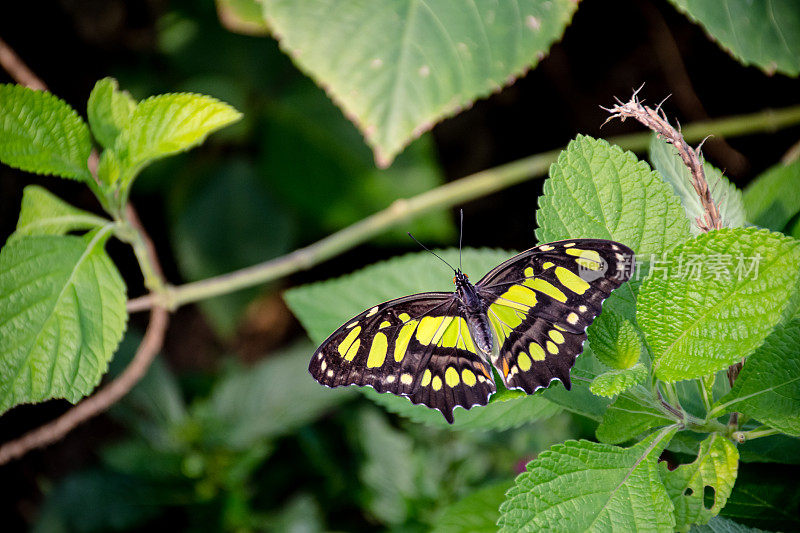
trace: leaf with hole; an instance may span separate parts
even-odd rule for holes
[[[84,181],[91,179],[87,164],[92,147],[89,129],[84,121],[67,103],[46,91],[37,91],[16,85],[0,84],[0,161],[8,165],[28,172],[76,179]]]
[[[0,349],[3,355],[0,365],[0,413],[19,403],[37,402],[52,398],[64,398],[73,403],[91,392],[98,383],[119,343],[126,325],[125,286],[119,273],[103,248],[110,232],[107,228],[89,233],[83,237],[46,235],[21,237],[6,245],[0,253]]]
[[[697,459],[689,464],[683,464],[672,470],[668,469],[666,463],[660,463],[661,478],[673,503],[677,531],[687,531],[692,524],[705,524],[724,507],[736,480],[738,470],[739,456],[736,446],[724,436],[715,433],[708,436],[701,444]]]

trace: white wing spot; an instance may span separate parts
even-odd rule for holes
[[[376,306],[369,310],[369,311],[366,316],[367,318],[372,316],[376,314],[378,312],[379,308],[379,306]]]
[[[396,380],[396,377],[391,375],[386,377],[386,382],[391,384],[392,383]]]
[[[331,369],[327,371],[327,375],[329,378],[333,377],[334,373],[332,369]]]

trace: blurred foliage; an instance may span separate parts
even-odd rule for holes
[[[507,487],[525,461],[519,461],[574,434],[569,415],[556,415],[541,425],[529,424],[515,430],[487,432],[457,432],[398,421],[350,390],[333,391],[320,387],[304,370],[313,347],[301,342],[248,368],[229,360],[208,391],[187,403],[185,388],[159,359],[136,388],[111,410],[111,415],[130,431],[129,436],[100,448],[100,465],[71,473],[49,490],[36,525],[36,531],[97,531],[124,530],[167,521],[188,530],[254,531],[258,530],[309,531],[387,528],[398,531],[425,531],[454,513],[447,508],[478,487],[497,482]],[[118,373],[129,361],[140,339],[129,333],[111,370]]]

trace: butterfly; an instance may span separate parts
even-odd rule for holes
[[[353,385],[370,386],[379,392],[388,392],[409,398],[411,402],[439,410],[450,424],[454,422],[453,411],[457,405],[467,409],[477,405],[486,405],[496,388],[492,367],[496,369],[506,388],[524,390],[528,395],[558,379],[569,390],[571,386],[569,374],[587,338],[586,329],[601,312],[603,302],[611,292],[630,278],[634,265],[634,252],[619,242],[596,239],[570,239],[537,246],[515,256],[494,268],[473,285],[460,269],[454,269],[455,292],[427,292],[403,297],[379,304],[352,318],[331,334],[313,354],[309,367],[310,374],[320,383],[330,387]]]

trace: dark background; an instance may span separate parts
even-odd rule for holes
[[[642,95],[650,104],[672,94],[664,109],[683,124],[711,117],[721,117],[798,104],[800,82],[781,75],[767,76],[758,69],[740,65],[665,1],[585,0],[562,39],[536,68],[515,84],[436,126],[433,131],[439,161],[448,181],[510,161],[565,145],[579,133],[600,137],[643,131],[637,123],[614,121],[599,129],[607,115],[599,106],[612,104],[614,96],[627,100],[633,88],[645,83]],[[85,103],[96,80],[115,75],[136,98],[177,89],[194,66],[190,61],[179,68],[158,49],[158,29],[166,14],[177,11],[217,28],[204,38],[223,51],[229,43],[274,54],[272,39],[229,34],[219,27],[212,3],[184,1],[65,0],[5,3],[0,20],[0,35],[53,91],[85,116]],[[174,317],[165,349],[167,363],[179,373],[215,372],[219,352],[228,350],[249,361],[303,333],[274,291],[262,297],[267,318],[245,320],[232,338],[221,339],[213,333],[196,307],[182,308]],[[20,529],[32,520],[42,497],[41,484],[94,462],[96,446],[125,431],[107,418],[100,417],[75,430],[61,442],[0,468],[4,530]],[[542,180],[533,180],[464,205],[466,225],[465,245],[522,249],[533,245],[534,209],[530,199],[540,194]],[[761,172],[775,163],[798,138],[798,127],[728,140],[712,139],[705,145],[705,155],[741,188]],[[83,210],[100,210],[87,188],[67,180],[35,176],[0,166],[0,243],[14,230],[23,187],[37,182]],[[165,189],[147,184],[134,188],[133,198],[145,226],[154,238],[170,282],[181,283],[166,228]],[[334,276],[415,247],[411,244],[363,245],[310,271],[292,277],[282,287]],[[6,441],[57,416],[68,408],[66,402],[54,401],[42,405],[18,407],[0,418],[0,440]],[[120,245],[110,247],[134,296],[142,293],[133,257]],[[252,155],[260,150],[257,140],[242,140],[196,151],[213,159],[220,150]],[[224,70],[225,57],[220,52],[200,59],[206,71]],[[305,245],[325,235],[324,231],[301,231],[293,246]],[[270,71],[296,76],[287,60]],[[256,60],[248,70],[257,84],[261,75]],[[132,325],[143,327],[144,315],[132,316]],[[6,72],[0,72],[0,82],[12,82]],[[125,80],[134,80],[136,87],[126,86]],[[502,223],[514,215],[514,224]],[[264,83],[281,83],[273,77]]]

